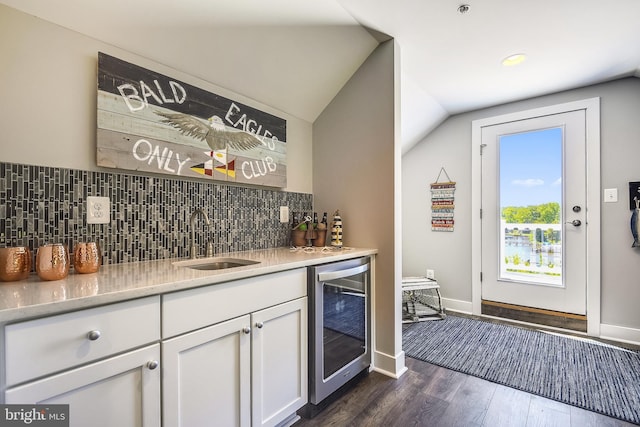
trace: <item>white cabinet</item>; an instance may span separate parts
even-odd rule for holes
[[[155,296],[7,325],[5,329],[6,380],[7,388],[4,394],[5,403],[30,404],[69,404],[70,426],[109,426],[160,427],[160,345],[160,298]]]
[[[251,321],[253,326],[251,334],[252,389],[252,426],[274,426],[291,415],[307,403],[308,399],[307,343],[308,339],[307,320],[307,297],[269,308],[252,314]]]
[[[168,427],[195,427],[212,425],[212,419],[219,426],[275,426],[290,417],[307,402],[307,319],[306,270],[300,269],[217,285],[168,295],[163,301],[163,334],[180,333],[188,326],[192,331],[164,340],[162,344],[163,362],[163,426]],[[228,318],[221,321],[221,312]],[[217,323],[205,325],[208,321]]]
[[[154,296],[57,315],[12,324],[5,326],[6,366],[6,384],[10,386],[76,366],[98,360],[105,357],[153,342],[160,341],[160,300],[158,296]]]
[[[9,389],[5,394],[6,403],[27,404],[69,404],[70,427],[83,427],[87,426],[104,427],[122,426],[131,427],[160,427],[160,370],[157,364],[160,359],[159,344],[154,345],[113,357],[85,366],[67,371]]]
[[[219,426],[250,426],[250,335],[243,332],[243,328],[249,326],[250,316],[245,316],[192,332],[166,341],[162,342],[163,360],[163,425],[167,427],[171,426],[195,427],[212,425],[212,419]]]
[[[70,426],[176,427],[221,426],[275,426],[293,419],[297,410],[307,403],[307,301],[306,268],[290,270],[133,300],[5,325],[1,334],[4,354],[0,351],[2,397],[5,403],[30,404],[70,404]]]

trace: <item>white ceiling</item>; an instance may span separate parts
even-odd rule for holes
[[[114,0],[0,0],[3,4],[95,38],[244,95],[312,123],[378,43],[363,25],[394,37],[400,47],[403,153],[408,150],[449,115],[632,75],[640,76],[640,0],[466,0],[470,7],[466,14],[459,13],[458,8],[464,1],[442,0]],[[517,67],[503,67],[500,60],[513,53],[527,53],[527,60]]]

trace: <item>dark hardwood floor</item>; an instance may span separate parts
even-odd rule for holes
[[[497,384],[407,357],[406,362],[409,371],[396,380],[375,372],[370,373],[344,395],[311,420],[303,419],[294,424],[295,427],[320,426],[368,426],[402,427],[417,426],[438,427],[442,426],[463,427],[479,426],[496,427],[506,426],[541,427],[553,426],[566,427],[603,427],[634,426],[632,424]]]

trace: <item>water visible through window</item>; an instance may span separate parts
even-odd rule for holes
[[[563,197],[563,128],[552,128],[542,130],[499,136],[499,206],[501,214],[500,233],[500,279],[549,285],[562,285],[562,262],[563,258],[561,209]]]

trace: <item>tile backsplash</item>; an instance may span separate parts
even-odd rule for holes
[[[202,217],[198,217],[195,224],[196,240],[200,253],[204,254],[207,240],[213,239],[215,253],[286,246],[290,245],[289,224],[279,223],[279,206],[288,206],[291,212],[311,212],[313,195],[250,187],[243,187],[216,182],[196,181],[113,172],[100,172],[7,163],[0,163],[0,247],[22,245],[30,247],[33,251],[44,243],[65,243],[72,252],[74,241],[98,241],[101,247],[105,264],[187,257],[190,243],[190,214],[200,207],[207,213],[212,225],[207,228]],[[86,200],[88,196],[110,197],[110,224],[86,224]]]

